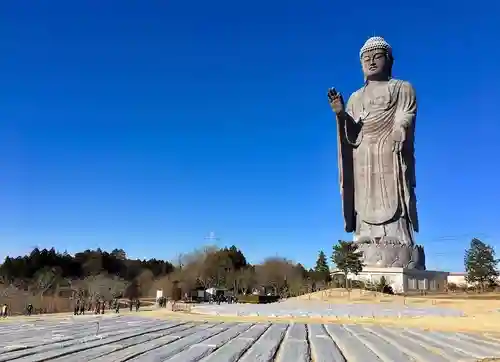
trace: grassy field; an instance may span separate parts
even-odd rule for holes
[[[414,296],[408,297],[384,294],[376,292],[361,290],[353,290],[349,293],[344,289],[331,289],[300,296],[292,299],[304,301],[319,301],[332,304],[339,303],[343,304],[348,303],[358,304],[369,303],[380,303],[401,304],[411,306],[436,306],[457,309],[462,311],[469,315],[480,314],[491,311],[498,311],[500,308],[500,293],[470,294],[442,294],[422,296]]]
[[[415,296],[415,298],[438,299],[461,299],[484,300],[500,300],[500,293],[490,292],[492,293],[449,293],[435,294],[423,296]]]

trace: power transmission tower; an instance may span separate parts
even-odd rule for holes
[[[211,242],[219,241],[221,239],[215,235],[215,232],[211,231],[208,236],[205,236],[204,240],[209,240]]]

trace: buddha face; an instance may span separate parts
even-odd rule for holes
[[[362,54],[361,61],[362,65],[362,69],[366,79],[375,79],[386,78],[389,76],[392,63],[386,51],[379,49],[374,49],[366,52]]]

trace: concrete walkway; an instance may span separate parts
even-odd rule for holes
[[[256,316],[279,317],[349,317],[362,317],[366,318],[375,317],[381,318],[388,317],[424,317],[428,316],[441,317],[459,317],[465,315],[460,311],[448,308],[407,306],[393,303],[333,304],[310,301],[297,301],[290,300],[279,303],[261,304],[214,304],[196,305],[192,308],[192,312],[202,314],[228,316]]]
[[[396,362],[415,361],[423,362],[460,361],[473,361],[488,357],[500,357],[500,340],[488,334],[476,334],[432,332],[415,329],[394,329],[377,326],[330,324],[296,324],[205,322],[199,321],[167,321],[140,317],[140,313],[120,316],[113,315],[38,319],[30,321],[18,319],[0,323],[0,362],[13,360],[27,362],[46,361],[71,362],[94,361],[121,361],[232,362],[257,362],[262,361],[297,362],[392,361]]]

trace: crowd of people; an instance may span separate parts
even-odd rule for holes
[[[215,294],[209,295],[205,299],[195,298],[189,298],[187,293],[182,300],[184,302],[207,302],[210,304],[216,304],[220,305],[222,303],[226,303],[231,304],[239,302],[236,297],[232,295]],[[157,299],[157,305],[161,308],[165,308],[169,300],[167,297],[163,296]]]
[[[157,303],[159,307],[164,308],[166,307],[168,301],[166,297],[162,296],[157,299]]]
[[[85,315],[86,312],[97,314],[104,314],[106,309],[115,311],[115,313],[119,313],[121,306],[119,299],[115,299],[108,301],[102,300],[98,300],[94,302],[77,299],[74,305],[74,309],[73,311],[74,315]],[[210,295],[207,301],[211,304],[220,304],[223,302],[230,303],[237,303],[237,299],[233,296],[214,295]],[[139,299],[134,300],[128,300],[128,306],[131,313],[135,309],[137,313],[142,305]],[[0,318],[6,318],[9,313],[9,307],[5,302],[0,309]],[[167,297],[161,297],[157,299],[157,305],[161,308],[167,307],[168,299]],[[26,307],[25,315],[32,316],[34,309],[33,304],[29,303]],[[188,301],[186,298],[184,301]]]
[[[73,311],[74,315],[83,315],[87,312],[98,314],[104,314],[106,309],[113,310],[117,313],[119,313],[121,305],[118,299],[108,301],[100,300],[96,301],[93,303],[79,299],[75,302]],[[135,300],[130,300],[128,303],[129,309],[132,313],[134,307],[136,312],[138,312],[140,308],[141,304],[140,299]],[[0,318],[6,318],[10,313],[9,306],[5,302],[0,308]],[[34,313],[34,307],[32,303],[26,305],[25,311],[25,315],[30,316]],[[166,298],[164,303],[166,306]],[[42,313],[42,310],[39,311]]]
[[[85,311],[92,312],[92,311],[96,314],[104,314],[106,309],[114,310],[116,314],[119,313],[121,305],[119,299],[115,299],[107,302],[103,300],[99,300],[93,303],[88,301],[87,303],[83,300],[77,300],[75,304],[74,311],[74,315],[84,315]],[[135,308],[136,312],[138,312],[141,304],[139,299],[134,300],[130,300],[128,304],[131,312]],[[108,308],[105,307],[108,306]]]

